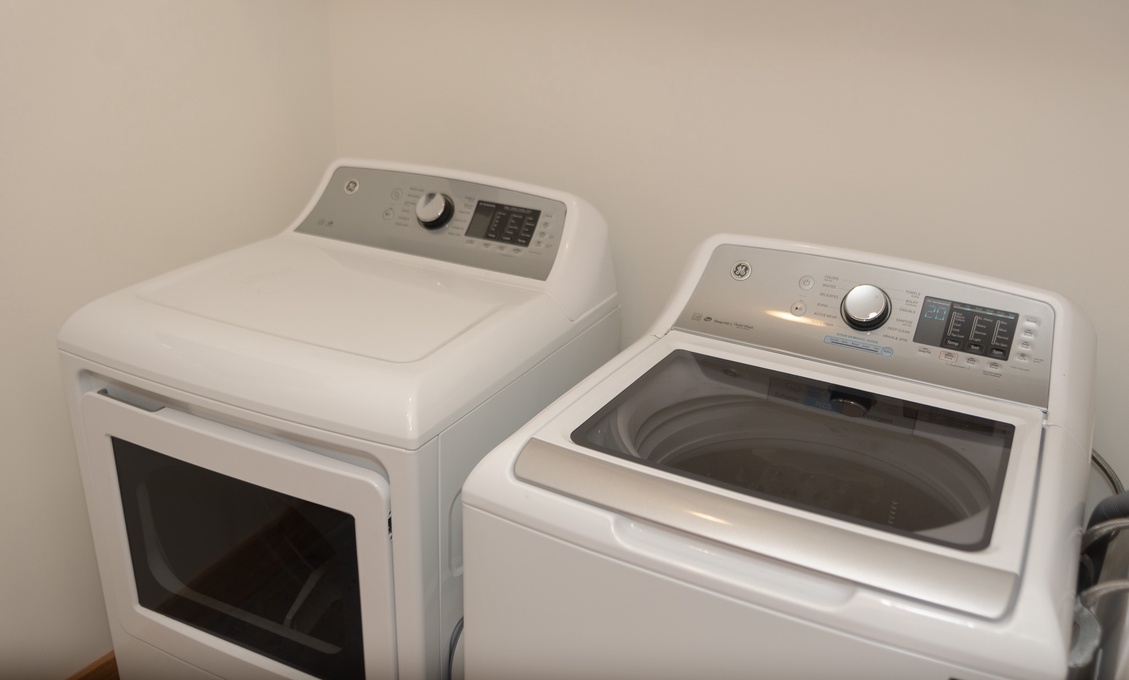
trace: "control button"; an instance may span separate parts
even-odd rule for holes
[[[944,346],[953,349],[961,350],[961,341],[954,339],[950,338],[946,338],[943,342]]]
[[[799,287],[803,290],[807,291],[812,289],[815,285],[815,281],[814,277],[810,276],[803,276],[799,281]]]
[[[400,200],[403,196],[403,190],[399,188],[395,188],[391,193],[392,200],[396,201]]]
[[[395,214],[394,208],[389,208],[384,211],[383,215],[383,219],[388,220],[392,219]]]
[[[957,353],[948,351],[943,351],[939,354],[939,358],[943,361],[950,362],[955,362],[959,359]]]
[[[806,313],[807,309],[806,304],[802,301],[798,301],[793,303],[791,307],[791,313],[795,316],[802,316]]]
[[[420,225],[428,229],[437,229],[446,225],[454,215],[454,203],[448,196],[440,193],[430,192],[423,195],[416,204],[416,218]]]
[[[841,304],[841,315],[848,325],[858,330],[873,330],[883,325],[889,317],[890,311],[890,300],[883,290],[873,285],[863,284],[853,288],[845,295]]]

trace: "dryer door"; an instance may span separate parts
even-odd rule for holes
[[[342,678],[396,677],[388,482],[375,472],[166,407],[149,411],[102,394],[88,393],[81,402],[88,469],[87,491],[108,604],[129,634],[222,677],[246,676]]]

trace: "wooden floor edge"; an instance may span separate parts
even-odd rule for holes
[[[89,665],[68,678],[66,680],[119,680],[115,656],[112,650],[104,656]]]

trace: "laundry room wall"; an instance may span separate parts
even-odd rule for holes
[[[601,210],[610,224],[624,312],[624,342],[638,338],[662,308],[691,249],[710,233],[726,231],[792,239],[888,254],[997,276],[1062,293],[1077,302],[1094,321],[1100,338],[1096,446],[1129,479],[1129,421],[1118,412],[1129,364],[1117,345],[1129,332],[1121,285],[1129,235],[1129,3],[1084,1],[1067,3],[964,0],[937,3],[813,0],[573,0],[569,2],[333,0],[330,13],[338,152],[450,166],[561,188],[584,196]]]
[[[58,365],[54,336],[69,314],[94,297],[211,254],[281,231],[303,209],[333,154],[327,8],[322,2],[290,0],[199,2],[195,0],[0,0],[0,326],[0,434],[0,678],[61,680],[110,651],[110,641]]]

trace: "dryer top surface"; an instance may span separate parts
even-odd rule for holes
[[[503,308],[520,304],[536,294],[514,287],[373,257],[373,253],[356,253],[274,238],[143,286],[136,293],[140,299],[210,320],[296,342],[346,352],[386,362],[405,363],[418,361],[453,341]]]
[[[429,268],[415,258],[299,235],[282,235],[227,253],[96,300],[75,313],[59,333],[60,349],[79,358],[90,370],[149,391],[171,389],[264,414],[409,449],[416,448],[575,337],[590,321],[570,321],[558,303],[542,290],[493,279],[445,262]]]

